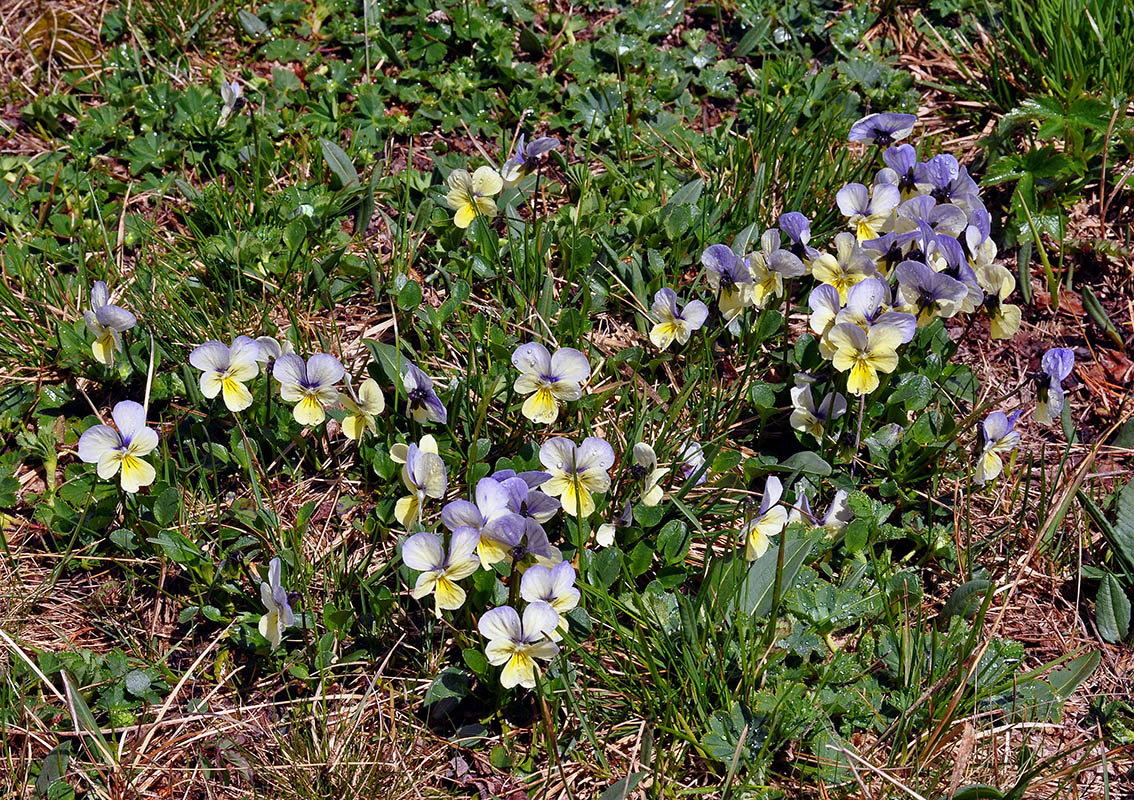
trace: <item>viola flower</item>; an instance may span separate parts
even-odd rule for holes
[[[462,606],[466,597],[465,590],[456,582],[473,574],[481,564],[474,553],[478,537],[475,531],[469,528],[460,528],[453,532],[447,555],[440,537],[428,532],[418,532],[404,541],[401,552],[404,565],[420,573],[411,595],[418,600],[431,594],[434,596],[435,614],[440,618],[442,610],[456,610]]]
[[[797,277],[805,273],[806,269],[802,260],[789,250],[780,247],[780,232],[775,229],[768,229],[761,238],[761,249],[751,254],[747,260],[751,276],[752,292],[752,304],[760,308],[765,307],[768,301],[783,294],[785,278]]]
[[[264,335],[256,338],[256,341],[259,347],[259,352],[257,358],[257,362],[269,362],[274,360],[285,354],[294,354],[294,348],[291,343],[286,338],[282,340],[278,340],[271,336]]]
[[[447,421],[447,411],[433,388],[433,381],[415,365],[407,362],[402,373],[402,382],[407,401],[407,410],[414,420],[421,425],[429,421],[444,425]]]
[[[877,270],[882,277],[888,278],[897,264],[907,259],[906,251],[916,235],[912,232],[908,232],[900,234],[892,231],[872,240],[868,240],[861,243],[864,252],[874,263]]]
[[[778,227],[789,239],[790,243],[786,249],[799,259],[801,263],[809,261],[818,256],[819,251],[809,245],[810,235],[810,223],[807,217],[798,211],[791,211],[781,215],[778,221]]]
[[[877,238],[883,231],[901,200],[901,193],[898,187],[890,184],[876,184],[871,191],[861,183],[850,183],[839,190],[836,196],[836,202],[842,214],[848,218],[849,223],[855,230],[859,242]]]
[[[833,534],[842,530],[855,517],[847,501],[848,493],[841,489],[836,492],[826,513],[822,518],[818,518],[812,511],[807,494],[802,489],[797,488],[798,501],[789,513],[787,523],[803,522],[811,527],[819,527]]]
[[[280,384],[281,397],[285,402],[294,403],[293,416],[299,424],[313,426],[322,423],[326,417],[325,409],[338,403],[339,395],[335,385],[344,376],[344,367],[335,357],[320,353],[311,356],[306,363],[299,355],[283,354],[277,358],[273,367],[273,375]]]
[[[539,559],[552,559],[554,549],[550,546],[547,535],[542,525],[550,520],[560,509],[560,501],[536,489],[552,476],[544,472],[528,472],[517,474],[512,470],[501,470],[489,477],[500,483],[508,494],[508,509],[522,519],[524,526],[524,545],[527,552]]]
[[[614,544],[616,531],[621,527],[626,527],[632,524],[633,520],[633,515],[630,501],[626,499],[621,514],[611,522],[602,523],[595,531],[595,542],[597,546],[605,548]]]
[[[223,81],[220,88],[222,103],[221,113],[216,124],[216,129],[221,129],[225,127],[232,116],[243,107],[245,101],[242,95],[242,87],[236,82]]]
[[[848,137],[849,141],[856,142],[870,142],[882,146],[888,146],[895,142],[905,138],[911,133],[917,120],[915,115],[898,113],[874,113],[866,116],[854,123]]]
[[[151,428],[146,426],[145,409],[138,403],[131,401],[121,401],[113,407],[112,416],[115,427],[102,424],[93,426],[83,433],[78,443],[78,455],[83,462],[96,464],[97,475],[103,479],[111,479],[121,470],[121,488],[128,493],[136,493],[140,487],[150,485],[157,475],[154,467],[142,459],[158,446],[158,434]]]
[[[1018,410],[1008,417],[1002,412],[993,412],[983,421],[982,428],[984,443],[973,478],[974,484],[981,486],[997,477],[1004,468],[1000,453],[1008,453],[1016,448],[1020,440],[1020,433],[1014,429],[1015,422],[1022,411]]]
[[[488,662],[495,666],[505,665],[501,675],[502,686],[509,689],[517,685],[533,689],[536,684],[535,674],[537,667],[534,659],[549,660],[559,652],[559,646],[549,638],[559,625],[559,615],[553,607],[543,602],[533,602],[525,608],[522,622],[518,613],[510,606],[497,607],[485,613],[478,622],[478,630],[488,640],[485,651]]]
[[[586,437],[579,446],[566,438],[554,438],[547,441],[540,447],[540,461],[552,477],[540,488],[548,495],[560,498],[564,511],[573,516],[589,517],[596,508],[592,495],[596,492],[606,492],[611,485],[607,472],[614,463],[615,459],[613,450],[607,442],[597,437]]]
[[[851,323],[841,323],[834,326],[828,335],[829,342],[835,351],[832,361],[835,368],[841,372],[849,371],[847,382],[847,391],[859,396],[873,392],[880,384],[878,372],[891,373],[898,365],[897,347],[903,343],[904,335],[898,326],[883,323],[875,324],[867,331]]]
[[[219,341],[209,341],[197,347],[190,353],[189,361],[192,366],[203,371],[199,381],[201,393],[208,399],[212,399],[222,392],[225,405],[231,412],[239,412],[249,407],[253,401],[252,394],[244,384],[257,376],[259,372],[258,360],[261,346],[254,340],[246,336],[237,336],[230,347]]]
[[[903,198],[909,198],[916,190],[916,170],[918,163],[915,148],[908,144],[901,144],[889,148],[883,152],[882,157],[887,167],[879,172],[879,182],[883,182],[881,178],[883,173],[887,173],[885,182],[897,186]]]
[[[520,590],[521,598],[530,603],[543,602],[548,604],[557,612],[558,620],[556,628],[548,634],[552,640],[559,641],[567,628],[566,614],[577,606],[581,596],[580,591],[574,586],[576,578],[575,570],[569,562],[564,561],[551,568],[540,565],[534,565],[526,570],[521,579]]]
[[[966,168],[960,165],[956,158],[950,154],[940,154],[918,166],[916,172],[917,188],[919,192],[930,196],[939,203],[951,203],[966,209],[974,202],[979,202],[979,187],[969,175]]]
[[[749,266],[725,244],[713,244],[706,248],[701,257],[702,263],[706,270],[706,279],[712,289],[717,292],[718,306],[731,334],[738,335],[740,331],[739,315],[747,308],[754,304],[753,291]]]
[[[788,512],[779,502],[783,492],[782,484],[776,476],[769,476],[766,481],[764,494],[757,516],[742,527],[741,534],[746,543],[746,559],[752,561],[762,557],[769,547],[770,538],[782,532],[787,522]]]
[[[917,195],[903,202],[897,209],[896,227],[900,230],[905,231],[920,228],[924,223],[935,233],[944,233],[954,236],[960,235],[968,224],[967,216],[962,209],[949,203],[939,203],[928,195]]]
[[[916,318],[911,314],[889,310],[891,298],[889,284],[876,278],[868,278],[851,288],[848,293],[846,305],[835,317],[835,324],[846,322],[855,324],[866,330],[876,324],[888,324],[901,329],[904,344],[911,341],[916,332]]]
[[[646,506],[657,506],[664,497],[664,489],[659,485],[667,470],[659,467],[654,450],[648,443],[640,442],[633,446],[633,463],[629,470],[631,474],[641,485],[641,502]]]
[[[295,624],[295,617],[286,592],[281,586],[281,561],[279,557],[275,557],[270,560],[268,582],[260,582],[260,594],[261,600],[267,611],[259,620],[258,629],[261,635],[268,640],[273,650],[280,645],[284,631]]]
[[[485,569],[512,556],[513,548],[519,544],[525,532],[524,520],[509,508],[510,494],[504,485],[490,477],[479,479],[475,491],[475,503],[460,499],[451,501],[442,508],[441,518],[444,525],[454,531],[460,528],[468,528],[476,531],[478,536],[476,551],[480,563]]]
[[[916,315],[919,326],[927,325],[936,317],[949,318],[959,313],[969,294],[969,288],[963,283],[943,273],[936,272],[921,262],[915,261],[904,261],[894,270],[899,286],[899,307]]]
[[[688,341],[692,332],[701,328],[708,316],[708,309],[700,300],[694,300],[688,303],[682,311],[678,306],[678,297],[672,289],[662,288],[655,294],[652,308],[653,316],[656,322],[649,334],[651,342],[661,350],[665,350],[674,340],[683,345]]]
[[[811,271],[816,280],[834,287],[838,292],[840,304],[846,304],[848,290],[863,280],[876,274],[874,263],[856,241],[854,234],[843,232],[835,235],[836,257],[823,252],[811,262]]]
[[[525,138],[523,132],[518,137],[513,155],[502,166],[501,173],[503,185],[510,188],[516,185],[520,180],[531,172],[533,164],[537,162],[548,152],[559,147],[560,141],[553,137],[540,137],[525,146]]]
[[[962,283],[966,288],[966,295],[962,301],[960,313],[973,313],[984,301],[984,294],[976,275],[968,261],[961,244],[954,237],[944,234],[938,234],[936,238],[937,250],[945,262],[945,267],[941,272]]]
[[[134,327],[137,321],[134,315],[120,306],[109,303],[109,294],[107,286],[103,281],[95,281],[90,292],[91,308],[84,313],[84,320],[87,328],[95,338],[91,348],[96,361],[109,366],[113,364],[115,352],[123,350],[121,333]]]
[[[401,473],[403,483],[411,494],[399,499],[395,506],[395,517],[401,525],[408,529],[417,524],[420,519],[424,502],[427,497],[441,499],[448,487],[446,466],[437,451],[436,441],[430,435],[422,439],[420,448],[415,444],[409,444],[404,451],[404,461]],[[394,458],[393,447],[390,456]]]
[[[816,335],[818,340],[820,352],[823,357],[828,359],[832,358],[834,351],[828,340],[828,335],[835,324],[836,319],[842,308],[838,291],[835,287],[828,284],[820,284],[811,291],[808,298],[808,304],[811,310],[809,317],[809,326]]]
[[[491,198],[500,192],[503,187],[502,177],[491,166],[481,166],[471,176],[465,169],[455,169],[449,175],[447,181],[450,189],[445,199],[450,208],[454,210],[454,224],[461,229],[467,228],[478,215],[486,219],[492,219],[497,213],[496,202]]]
[[[707,470],[701,471],[706,461],[701,444],[695,441],[686,441],[678,452],[677,459],[683,463],[680,470],[685,480],[700,472],[694,485],[701,485],[707,481]]]
[[[560,348],[552,356],[542,344],[534,342],[518,346],[512,355],[512,363],[521,373],[514,382],[514,391],[523,396],[530,395],[522,406],[522,414],[534,423],[552,424],[558,418],[560,403],[581,399],[582,385],[590,377],[590,367],[584,354],[573,348]]]
[[[1008,281],[1000,281],[999,292],[989,294],[985,299],[985,306],[988,310],[990,319],[990,338],[997,340],[1010,339],[1020,328],[1022,321],[1022,312],[1019,306],[1004,302],[1015,287],[1015,281],[1006,268],[1001,267],[1007,275]]]
[[[344,375],[344,381],[348,392],[339,394],[339,402],[351,413],[342,421],[342,428],[345,435],[352,440],[360,441],[364,430],[369,430],[372,435],[377,435],[376,416],[382,413],[385,407],[384,397],[379,386],[375,380],[367,378],[361,383],[358,392],[354,391],[349,373]]]
[[[1072,350],[1068,348],[1052,348],[1045,352],[1041,360],[1041,373],[1039,377],[1036,408],[1033,417],[1039,424],[1050,425],[1060,417],[1064,404],[1064,392],[1061,384],[1073,371],[1075,358]]]
[[[811,434],[816,440],[822,440],[827,422],[839,418],[847,411],[847,400],[840,392],[828,393],[818,406],[815,405],[810,385],[805,383],[794,387],[790,391],[793,407],[790,419],[791,427],[799,432]]]

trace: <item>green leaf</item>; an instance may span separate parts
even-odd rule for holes
[[[940,614],[943,619],[947,619],[953,616],[962,616],[967,617],[975,614],[980,607],[982,598],[993,586],[993,582],[985,579],[973,579],[953,590],[943,607]]]
[[[904,402],[906,410],[919,410],[928,405],[933,396],[933,385],[927,377],[914,373],[907,373],[900,378],[894,390],[886,400],[886,405],[892,405]]]
[[[398,293],[397,301],[398,305],[402,310],[411,311],[417,308],[421,304],[423,296],[422,290],[419,284],[413,280],[408,280]]]
[[[591,560],[588,572],[588,577],[591,584],[602,589],[608,588],[618,576],[620,569],[621,554],[616,547],[608,547],[594,554]]]
[[[802,451],[794,454],[783,461],[782,466],[794,471],[822,476],[830,475],[832,471],[832,466],[814,451]]]
[[[256,15],[245,9],[240,9],[237,13],[238,20],[246,33],[251,37],[256,38],[261,37],[269,33],[267,25]]]
[[[98,753],[106,764],[114,766],[116,762],[112,751],[102,733],[90,709],[68,671],[62,669],[61,676],[64,684],[67,706],[76,730],[84,735],[84,744],[93,745],[93,749]]]
[[[1114,535],[1112,544],[1129,565],[1134,565],[1134,480],[1129,480],[1118,493],[1116,518],[1113,527]]]
[[[681,205],[692,205],[698,202],[704,186],[704,180],[698,177],[688,182],[672,194],[667,201],[666,206]]]
[[[432,705],[441,700],[450,698],[458,700],[468,697],[469,691],[468,675],[464,670],[450,666],[442,670],[433,681],[426,693],[423,701],[426,706]]]
[[[359,177],[355,168],[349,157],[339,145],[325,138],[320,138],[319,143],[325,160],[329,168],[338,180],[340,188],[356,187],[360,185]]]
[[[645,769],[631,774],[611,785],[599,798],[599,800],[625,800],[631,796],[631,794],[640,781],[649,774]]]
[[[176,487],[168,487],[154,500],[153,511],[155,520],[159,525],[164,527],[170,525],[176,520],[180,506],[180,493]]]
[[[1112,643],[1123,641],[1129,632],[1131,617],[1131,603],[1121,583],[1115,575],[1108,573],[1102,581],[1096,599],[1096,623],[1103,640]]]
[[[464,648],[462,651],[462,657],[465,663],[474,674],[483,677],[489,675],[489,664],[485,655],[481,650],[474,648]]]
[[[47,797],[52,785],[59,781],[66,772],[70,759],[70,742],[65,742],[49,752],[42,762],[40,773],[35,784],[35,795],[40,798]]]
[[[637,577],[643,575],[652,562],[654,554],[652,548],[644,541],[639,541],[632,550],[629,557],[628,567],[632,576]]]
[[[749,616],[764,617],[771,611],[778,557],[777,550],[779,543],[775,543],[764,556],[753,562],[748,571],[747,577],[739,596],[741,612]],[[815,538],[808,537],[786,541],[781,582],[781,592],[791,585],[815,543]]]
[[[182,534],[174,530],[163,530],[156,537],[146,540],[162,548],[166,555],[174,562],[184,564],[192,564],[198,562],[203,557],[197,545]]]
[[[1004,794],[998,789],[992,786],[983,784],[973,784],[958,789],[952,796],[953,800],[1003,800]]]
[[[151,685],[151,679],[148,673],[142,670],[133,670],[125,676],[125,686],[127,691],[136,696],[142,696],[148,691]]]
[[[1065,701],[1073,694],[1075,690],[1097,670],[1101,660],[1101,653],[1097,651],[1092,651],[1071,661],[1063,668],[1052,672],[1048,680],[1056,694],[1059,698]]]
[[[679,564],[683,561],[691,542],[691,536],[687,525],[679,520],[670,520],[659,532],[657,538],[657,553],[667,565]]]

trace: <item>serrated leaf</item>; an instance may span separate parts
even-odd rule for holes
[[[319,142],[321,150],[328,167],[338,180],[340,188],[356,187],[360,185],[359,177],[351,159],[339,145],[325,138],[320,138]]]
[[[1131,617],[1131,603],[1121,583],[1115,575],[1108,573],[1101,582],[1096,599],[1096,623],[1103,640],[1112,643],[1123,641],[1129,632]]]

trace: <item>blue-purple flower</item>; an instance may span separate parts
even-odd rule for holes
[[[882,157],[887,167],[879,171],[876,182],[885,182],[897,186],[902,196],[907,197],[916,190],[916,170],[918,162],[915,148],[908,144],[901,144],[889,148],[883,152]]]
[[[299,355],[283,354],[277,358],[273,367],[273,375],[280,384],[281,397],[285,402],[294,403],[293,416],[300,424],[313,426],[322,423],[326,417],[326,408],[338,404],[339,393],[335,385],[343,378],[344,368],[339,360],[327,354],[320,353],[311,356],[306,363]]]
[[[788,238],[790,242],[786,249],[794,255],[802,262],[810,261],[818,255],[819,251],[809,245],[810,235],[810,223],[807,217],[798,211],[790,211],[782,214],[778,221],[779,228]]]
[[[449,502],[442,508],[441,519],[445,526],[454,532],[459,528],[469,528],[477,531],[479,538],[476,548],[476,552],[482,566],[487,569],[511,556],[513,548],[519,544],[525,530],[524,520],[509,508],[510,494],[503,484],[488,476],[478,481],[475,491],[475,503],[460,499]]]
[[[137,320],[132,313],[117,305],[109,303],[109,294],[107,286],[103,281],[95,281],[90,292],[90,300],[91,308],[84,313],[85,325],[95,338],[91,349],[96,360],[105,365],[113,365],[114,353],[123,349],[121,333],[134,327]]]
[[[1041,359],[1041,372],[1038,383],[1037,400],[1034,419],[1041,424],[1050,425],[1061,415],[1065,400],[1062,384],[1072,373],[1075,360],[1074,353],[1070,348],[1050,348]]]
[[[702,263],[706,270],[706,279],[712,289],[718,292],[718,304],[723,318],[733,334],[739,334],[739,317],[743,310],[753,304],[753,291],[751,274],[747,263],[742,259],[729,247],[723,244],[713,244],[706,248],[701,257]]]
[[[549,559],[553,557],[554,553],[542,524],[549,521],[561,508],[560,501],[537,489],[551,477],[550,473],[535,471],[517,473],[512,470],[501,470],[489,476],[500,483],[508,494],[508,509],[523,520],[524,528],[524,546],[527,552],[538,558]]]
[[[93,426],[84,432],[78,442],[78,455],[83,462],[96,464],[97,475],[103,479],[109,479],[121,472],[121,488],[128,493],[136,493],[140,487],[151,484],[157,475],[154,467],[142,459],[158,446],[158,434],[146,424],[146,412],[142,405],[132,401],[121,401],[115,405],[112,411],[112,417],[116,428],[101,424]]]
[[[841,212],[855,230],[859,242],[877,238],[889,223],[896,207],[901,203],[901,193],[897,186],[883,183],[876,184],[872,191],[860,183],[850,183],[840,189],[836,195],[836,202]]]
[[[402,373],[402,383],[407,401],[407,411],[417,423],[433,422],[444,425],[447,421],[447,411],[433,388],[433,381],[415,365],[407,362]]]
[[[937,317],[948,318],[958,314],[970,291],[965,284],[943,273],[936,272],[919,261],[903,261],[895,270],[899,286],[899,307],[915,315],[919,325],[926,325]]]
[[[685,344],[689,339],[692,332],[701,328],[708,316],[708,309],[700,300],[692,300],[683,308],[679,308],[677,295],[672,289],[662,288],[655,294],[651,312],[655,323],[649,334],[651,342],[663,351],[675,340],[680,344]]]
[[[1020,433],[1013,428],[1021,412],[1017,410],[1009,416],[999,411],[991,413],[982,424],[984,443],[973,478],[975,484],[981,486],[997,477],[1001,473],[1003,466],[1001,454],[1011,452],[1020,442]]]
[[[852,127],[848,137],[849,141],[870,142],[882,146],[888,146],[895,142],[905,138],[911,133],[917,120],[915,115],[888,112],[870,114],[857,121]]]
[[[518,137],[513,155],[502,165],[501,174],[505,186],[510,187],[514,186],[525,176],[531,172],[533,165],[539,161],[546,153],[558,147],[560,143],[558,139],[553,137],[543,137],[537,138],[525,145],[525,137],[522,132]]]
[[[848,293],[846,306],[835,315],[835,324],[846,322],[855,324],[866,330],[876,324],[888,324],[901,330],[905,344],[911,341],[916,332],[916,318],[911,314],[890,310],[891,297],[890,288],[887,283],[876,278],[868,278],[851,288]]]

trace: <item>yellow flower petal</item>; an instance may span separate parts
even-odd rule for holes
[[[239,412],[249,407],[253,401],[253,397],[249,389],[239,382],[230,377],[226,377],[222,381],[224,403],[229,410],[233,412]]]
[[[528,688],[534,688],[536,664],[524,650],[516,649],[501,674],[501,683],[506,689],[518,685]]]
[[[558,417],[558,404],[551,390],[544,385],[526,399],[522,408],[522,412],[525,417],[538,424],[553,424]]]
[[[314,426],[323,422],[326,416],[325,411],[323,407],[316,396],[312,394],[306,394],[295,406],[293,410],[293,415],[296,421],[303,425]]]
[[[140,487],[152,484],[156,476],[156,472],[153,466],[147,462],[127,452],[122,458],[121,465],[121,485],[124,491],[131,493],[137,492]]]

